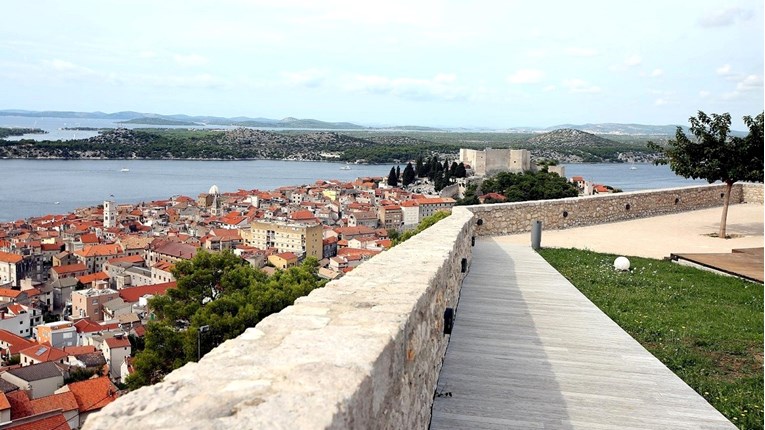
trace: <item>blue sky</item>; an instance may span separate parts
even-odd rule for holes
[[[763,111],[763,4],[762,0],[724,1],[715,0],[618,2],[614,1],[470,1],[390,0],[372,2],[353,0],[90,1],[11,0],[3,3],[3,24],[0,28],[0,109],[103,111],[133,110],[154,113],[282,118],[288,116],[355,123],[496,128],[608,122],[655,124],[684,124],[698,110],[732,113],[735,128],[744,129],[741,117]]]

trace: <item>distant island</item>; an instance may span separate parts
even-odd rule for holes
[[[243,128],[224,130],[171,128],[135,129],[117,128],[105,131],[94,137],[64,141],[0,140],[0,158],[118,159],[216,159],[223,160],[268,159],[328,161],[343,161],[353,163],[403,163],[421,157],[436,155],[441,159],[457,159],[460,148],[484,149],[488,147],[501,148],[528,149],[534,159],[555,161],[563,163],[592,162],[650,162],[658,156],[647,147],[647,139],[620,137],[612,139],[573,129],[562,129],[544,133],[504,133],[378,130],[316,131],[289,130],[277,131]]]
[[[132,111],[123,111],[111,113],[99,112],[49,111],[35,111],[12,109],[0,110],[0,116],[13,116],[38,118],[102,119],[132,124],[179,126],[207,125],[238,126],[258,128],[281,129],[357,130],[408,131],[494,132],[509,133],[542,133],[566,128],[575,129],[599,135],[628,136],[653,136],[674,135],[677,125],[659,125],[608,123],[564,124],[547,127],[499,127],[495,128],[435,127],[426,127],[414,124],[405,126],[395,125],[361,125],[350,122],[330,122],[313,119],[302,119],[291,117],[276,119],[260,117],[255,118],[243,116],[235,117],[226,117],[199,115],[195,116],[180,114],[166,115]],[[732,131],[733,135],[745,136],[746,132]],[[688,127],[681,125],[686,132]]]
[[[128,124],[151,125],[174,126],[199,126],[200,124],[193,122],[177,120],[168,119],[159,117],[143,117],[117,122],[120,124]]]
[[[3,139],[7,137],[16,136],[21,136],[27,134],[47,134],[48,132],[44,130],[37,128],[0,128],[0,139]]]

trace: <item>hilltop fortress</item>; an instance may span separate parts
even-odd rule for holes
[[[537,171],[537,164],[532,164],[530,152],[526,149],[497,149],[487,148],[484,150],[479,150],[460,148],[460,162],[470,165],[473,171],[476,176],[489,176],[501,172],[505,172],[518,173],[532,171]],[[548,171],[558,173],[561,177],[565,177],[565,171],[563,166],[549,166]]]

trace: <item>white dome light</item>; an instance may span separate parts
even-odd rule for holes
[[[617,257],[614,261],[614,267],[616,270],[623,271],[628,271],[630,267],[630,262],[626,257],[620,256],[621,257]]]
[[[212,195],[216,195],[220,194],[217,185],[214,185],[209,189],[208,194]]]

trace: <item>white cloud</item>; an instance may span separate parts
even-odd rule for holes
[[[592,57],[598,54],[597,50],[589,48],[571,47],[566,50],[566,54],[570,56],[579,57]]]
[[[533,69],[521,69],[512,74],[507,77],[507,81],[513,84],[529,84],[536,83],[540,82],[544,74],[541,70]]]
[[[752,10],[735,7],[730,7],[725,9],[720,9],[708,12],[699,19],[699,24],[703,27],[717,27],[730,26],[740,22],[747,21],[754,15]]]
[[[418,100],[437,100],[446,101],[463,100],[467,98],[467,92],[465,88],[458,85],[456,76],[452,74],[438,74],[430,79],[422,79],[405,77],[393,78],[375,75],[357,75],[352,77],[345,88],[350,91],[357,91],[374,94],[391,95],[407,99]]]
[[[289,72],[284,74],[288,84],[296,86],[301,86],[313,88],[318,87],[322,84],[325,79],[326,74],[324,71],[314,68],[295,72]]]
[[[558,88],[554,85],[547,85],[549,86],[545,86],[543,89],[544,92],[549,92],[554,91]]]
[[[655,100],[654,105],[657,106],[661,106],[665,105],[669,103],[667,99],[663,98],[659,98]]]
[[[724,93],[722,97],[727,100],[737,99],[749,93],[753,93],[761,95],[763,91],[763,76],[751,74],[751,75],[737,77],[738,81],[735,90],[730,92]]]
[[[664,73],[662,69],[658,68],[656,68],[650,73],[650,77],[659,77],[663,75]]]
[[[721,76],[726,76],[731,74],[732,69],[730,65],[726,64],[716,69],[716,73]]]
[[[563,86],[567,88],[570,92],[575,93],[587,93],[592,94],[599,93],[602,91],[600,87],[589,83],[583,80],[579,79],[568,79],[563,81]]]
[[[60,59],[54,59],[52,60],[43,60],[42,62],[45,68],[51,69],[57,76],[61,76],[78,78],[83,77],[91,78],[99,74],[95,70]]]
[[[633,67],[641,64],[642,62],[642,58],[638,55],[637,54],[633,54],[625,59],[623,64],[628,67]]]
[[[762,76],[754,75],[748,75],[741,80],[737,85],[737,91],[744,91],[761,90],[763,87],[763,80]]]
[[[699,90],[699,96],[702,98],[706,98],[710,96],[711,94],[710,92],[705,90],[701,90],[700,92]]]
[[[195,66],[200,66],[204,65],[208,63],[208,59],[206,57],[196,54],[183,55],[177,54],[173,56],[173,60],[178,64],[182,66],[192,67]]]

